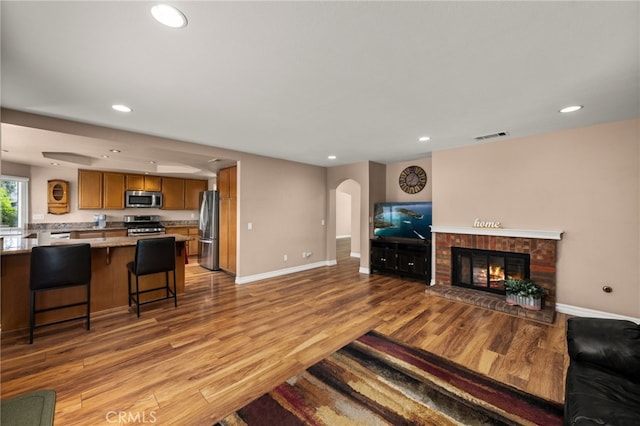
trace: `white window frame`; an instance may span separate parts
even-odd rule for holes
[[[18,227],[7,227],[0,228],[0,233],[8,233],[25,230],[28,223],[29,215],[29,178],[16,176],[0,175],[0,180],[10,180],[19,182],[18,189]]]

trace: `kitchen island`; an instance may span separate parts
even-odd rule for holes
[[[90,244],[92,249],[91,314],[128,305],[128,273],[126,265],[134,259],[136,242],[140,239],[172,236],[176,238],[176,286],[178,294],[184,293],[185,271],[185,244],[194,237],[173,234],[147,236],[51,240],[50,245],[56,245],[86,243]],[[29,282],[31,249],[39,244],[37,239],[18,236],[3,236],[2,241],[0,280],[1,312],[1,327],[3,332],[25,329],[29,327]],[[54,304],[69,303],[82,300],[84,296],[83,288],[66,288],[43,293],[38,299],[39,306],[44,307]],[[53,311],[41,316],[41,321],[51,321],[63,316],[73,316],[81,312],[82,306],[65,311]],[[164,278],[163,274],[140,277],[141,289],[156,287]],[[146,295],[150,300],[158,295],[151,292]],[[173,280],[172,273],[169,280]]]

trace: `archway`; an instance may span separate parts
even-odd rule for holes
[[[361,185],[356,181],[352,179],[346,179],[340,183],[336,189],[335,215],[336,231],[336,261],[338,262],[347,260],[351,258],[360,258],[361,254],[361,229],[360,225],[361,217]]]

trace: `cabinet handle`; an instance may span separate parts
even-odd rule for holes
[[[410,266],[414,266],[414,263],[413,262],[409,262],[408,265]]]
[[[380,260],[384,262],[388,259],[385,258],[381,258]]]

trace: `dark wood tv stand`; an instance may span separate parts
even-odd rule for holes
[[[426,240],[403,238],[384,238],[378,237],[370,240],[370,269],[371,273],[377,273],[398,275],[402,277],[406,277],[418,279],[429,284],[431,277],[431,240]]]

